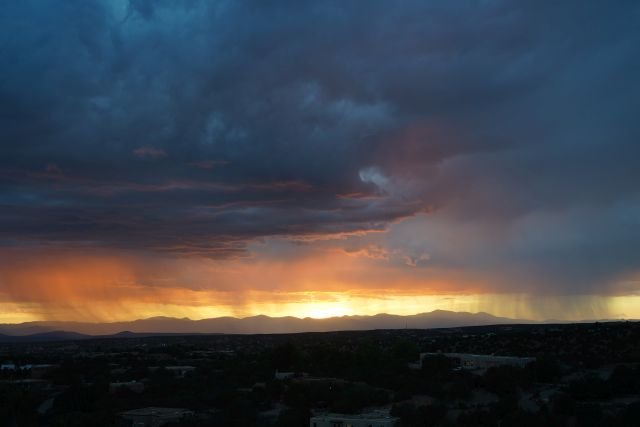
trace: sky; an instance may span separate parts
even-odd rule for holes
[[[317,317],[386,313],[409,314],[445,309],[531,319],[640,318],[640,4],[636,1],[457,1],[333,1],[5,0],[0,5],[0,322],[43,320],[115,321],[155,316],[200,317],[255,315]]]

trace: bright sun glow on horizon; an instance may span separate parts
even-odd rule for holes
[[[227,316],[242,318],[260,314],[272,317],[325,318],[358,315],[374,315],[382,313],[401,315],[410,315],[438,310],[465,312],[486,312],[496,316],[530,320],[585,320],[629,318],[640,318],[640,295],[606,297],[592,296],[540,297],[500,294],[400,295],[381,292],[375,295],[345,292],[281,293],[254,292],[240,305],[236,303],[207,304],[202,301],[195,305],[164,304],[134,301],[113,304],[96,302],[89,306],[62,306],[55,308],[48,306],[46,311],[36,304],[4,303],[0,306],[0,323],[17,323],[42,320],[69,320],[102,322],[125,321],[158,316],[198,319]]]
[[[306,305],[305,312],[307,317],[315,318],[320,319],[334,317],[338,317],[350,315],[353,315],[353,311],[352,308],[345,306],[341,304],[327,303],[310,303]]]

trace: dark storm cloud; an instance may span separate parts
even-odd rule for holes
[[[82,1],[15,1],[3,2],[0,23],[0,239],[12,245],[61,242],[221,257],[243,255],[246,242],[275,234],[308,238],[383,229],[393,222],[420,212],[445,212],[454,228],[456,221],[507,226],[530,216],[587,210],[590,215],[573,217],[572,225],[583,238],[577,246],[558,243],[555,226],[535,225],[544,245],[520,247],[518,251],[543,274],[569,277],[568,282],[583,282],[584,254],[606,245],[617,258],[601,262],[598,279],[637,269],[640,239],[610,239],[622,233],[619,216],[637,213],[639,169],[640,32],[638,3],[594,1],[368,2]]]

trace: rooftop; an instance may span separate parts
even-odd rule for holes
[[[182,408],[174,408],[152,407],[147,407],[145,408],[135,409],[130,411],[122,412],[121,415],[130,416],[156,416],[160,417],[167,416],[182,416],[191,413],[192,411]]]
[[[389,411],[385,410],[377,410],[375,411],[358,414],[350,414],[328,413],[319,413],[315,414],[310,418],[315,419],[329,419],[352,420],[360,420],[364,419],[369,420],[384,420],[397,419],[389,415]]]

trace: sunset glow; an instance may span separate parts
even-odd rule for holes
[[[63,3],[9,2],[0,23],[0,323],[52,320],[111,322],[159,316],[198,318],[265,315],[321,318],[386,313],[407,315],[438,310],[481,312],[518,319],[561,320],[640,318],[640,149],[637,15],[617,6],[591,4],[577,9],[559,5],[551,12],[536,2],[482,2],[472,7],[441,2],[373,3],[253,6],[239,2],[141,2],[95,0]]]

